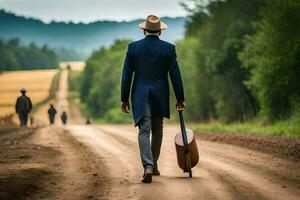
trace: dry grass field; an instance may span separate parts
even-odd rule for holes
[[[24,86],[27,90],[27,94],[31,99],[34,105],[35,104],[47,98],[49,94],[49,89],[50,91],[52,81],[54,77],[58,70],[39,70],[23,71],[5,72],[0,75],[0,117],[2,117],[9,114],[14,113],[14,107],[17,97],[20,96],[20,89]]]

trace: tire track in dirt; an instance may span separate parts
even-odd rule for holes
[[[71,135],[88,148],[95,154],[101,156],[103,159],[107,174],[100,174],[108,179],[109,181],[104,183],[110,188],[106,193],[106,199],[136,199],[136,195],[132,188],[135,184],[140,184],[133,178],[136,170],[131,164],[132,160],[125,156],[132,153],[125,147],[121,145],[116,141],[113,140],[101,131],[99,131],[92,126],[87,127],[81,126],[72,126],[68,128]]]
[[[160,165],[162,171],[167,171],[163,169],[167,169],[170,171],[160,177],[155,177],[151,185],[145,185],[140,183],[141,175],[143,171],[140,162],[139,154],[136,142],[133,143],[135,135],[130,136],[126,135],[125,137],[120,136],[124,131],[120,129],[121,134],[110,134],[107,129],[104,129],[101,125],[101,128],[97,127],[88,129],[82,128],[79,132],[75,133],[80,127],[73,127],[70,131],[72,135],[73,135],[88,146],[92,146],[95,152],[107,156],[106,163],[111,171],[111,177],[119,177],[120,179],[127,177],[128,183],[125,187],[127,194],[130,194],[128,198],[136,196],[139,199],[181,199],[179,198],[196,199],[202,198],[211,199],[220,199],[226,197],[231,198],[226,192],[223,192],[224,188],[221,182],[203,170],[198,172],[196,177],[192,179],[186,178],[186,175],[183,175],[176,165],[175,157],[170,160],[166,160],[167,166]],[[115,195],[114,197],[124,196],[123,191],[118,188],[118,190],[111,192]],[[135,169],[128,176],[122,174],[122,170],[127,171],[131,169]],[[216,190],[220,191],[218,193],[212,192]],[[121,171],[118,170],[121,163]],[[115,165],[115,163],[119,163],[119,165]]]
[[[217,189],[221,191],[222,185],[218,184],[217,180],[208,175],[208,173],[202,172],[199,177],[194,177],[194,179],[189,179],[184,176],[178,176],[183,174],[178,168],[176,164],[176,159],[173,154],[169,154],[168,159],[165,159],[163,165],[160,165],[160,169],[169,172],[164,174],[159,177],[155,177],[151,186],[144,186],[142,183],[141,187],[135,187],[135,191],[136,189],[140,195],[139,199],[181,199],[185,198],[190,199],[196,199],[203,198],[214,199],[215,196],[224,197],[229,196],[222,192],[215,194],[210,191]],[[135,165],[140,166],[140,162],[139,153],[137,142],[137,136],[135,132],[129,131],[124,131],[123,129],[112,126],[102,126],[97,128],[103,130],[107,134],[111,135],[113,139],[117,140],[121,144],[131,148],[135,155],[135,162],[131,164]],[[136,179],[140,181],[141,177],[142,169],[136,172]],[[193,192],[199,190],[199,185],[201,188],[201,192]],[[149,198],[149,194],[152,194],[151,198]],[[203,180],[205,180],[205,184],[203,184]],[[171,158],[170,155],[173,155]]]
[[[299,196],[294,191],[290,189],[288,190],[284,189],[279,185],[274,183],[266,178],[258,176],[254,173],[245,169],[240,168],[214,159],[202,156],[202,160],[205,164],[205,165],[209,166],[213,169],[217,170],[226,176],[232,178],[231,182],[242,187],[246,187],[252,191],[258,193],[266,199],[282,199],[297,200]]]
[[[234,196],[238,195],[244,199],[298,199],[299,192],[299,188],[295,187],[286,187],[281,185],[286,183],[279,180],[274,181],[275,177],[271,177],[267,174],[261,175],[260,169],[265,166],[260,164],[259,168],[251,169],[246,165],[242,165],[243,161],[242,157],[226,161],[227,157],[220,159],[223,155],[215,156],[208,154],[210,156],[205,156],[208,149],[204,150],[206,146],[210,146],[209,142],[198,141],[200,149],[200,164],[194,170],[194,176],[198,176],[206,170],[209,174],[218,172],[215,178],[222,182],[226,182],[227,187],[235,188],[236,192],[228,191]],[[119,137],[119,141],[125,140],[132,142],[137,139],[137,136],[134,129],[123,127],[113,126],[103,126],[99,128],[116,137]],[[176,154],[172,151],[173,137],[166,137],[165,135],[164,142],[165,144],[172,144],[167,147],[167,152],[165,152],[165,145],[163,146],[160,167],[164,172],[166,168],[171,169],[165,173],[171,176],[178,175],[178,170],[172,170],[170,163],[175,164],[176,160],[164,157],[164,154],[170,156]],[[255,154],[262,154],[257,152],[237,147],[233,147],[230,145],[224,145],[228,148],[236,148],[242,153],[249,151],[255,159]],[[223,199],[230,199],[230,198],[227,194],[227,198],[223,195],[216,195]],[[174,132],[174,128],[165,130],[166,133]],[[236,157],[232,152],[228,152],[230,156]],[[264,164],[267,166],[273,164],[269,162]],[[221,150],[224,144],[219,144]],[[238,154],[239,152],[234,151],[234,154]],[[137,144],[134,144],[135,148],[137,149]],[[202,149],[205,151],[201,154]],[[221,193],[219,188],[218,193]],[[214,188],[215,192],[216,188]],[[211,190],[214,194],[213,190]]]
[[[167,179],[159,179],[162,183],[164,188],[168,191],[168,196],[166,196],[166,199],[197,199],[201,198],[206,199],[232,199],[232,191],[228,192],[228,188],[232,189],[234,186],[232,182],[227,182],[225,186],[222,176],[216,176],[212,170],[208,168],[195,168],[193,171],[193,179],[185,179],[186,175],[182,175],[182,171],[178,169],[176,162],[176,158],[175,154],[174,149],[173,137],[167,137],[164,142],[162,154],[160,168],[167,175],[165,178]],[[123,138],[119,140],[128,140],[133,142],[137,139],[135,135],[132,131],[124,130],[129,127],[104,126],[101,126],[101,130],[102,129],[117,137]],[[239,194],[239,197],[243,197],[243,199],[252,199],[253,195],[245,195],[244,191],[236,188],[235,194]],[[172,127],[165,130],[166,133],[174,131],[177,132],[177,129]],[[262,196],[254,192],[251,193],[255,193],[255,197]],[[136,149],[138,148],[136,142],[135,143]],[[177,190],[178,193],[173,191]],[[180,182],[177,182],[179,178]],[[127,133],[131,133],[130,135]],[[152,188],[152,190],[156,190]]]
[[[200,145],[206,147],[202,149],[202,154],[208,157],[215,158],[223,162],[233,165],[237,167],[247,168],[247,171],[250,171],[255,174],[262,177],[267,177],[274,182],[281,183],[282,186],[292,187],[296,187],[300,188],[300,172],[299,174],[300,163],[295,161],[283,159],[280,157],[276,157],[273,155],[268,154],[248,149],[220,143],[214,142],[197,140]]]

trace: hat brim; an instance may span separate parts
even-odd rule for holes
[[[155,31],[162,30],[166,30],[168,28],[167,24],[163,23],[165,22],[160,22],[160,28],[158,30],[154,30],[148,27],[146,27],[146,21],[145,21],[141,23],[137,26],[141,29]]]

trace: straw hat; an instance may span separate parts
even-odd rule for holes
[[[142,23],[137,26],[142,29],[154,31],[163,30],[167,29],[169,27],[166,24],[160,21],[160,18],[154,15],[149,15],[146,20]]]

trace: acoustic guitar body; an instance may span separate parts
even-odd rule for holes
[[[188,129],[186,129],[186,133],[188,146],[188,152],[185,152],[183,140],[181,132],[176,135],[174,141],[175,139],[175,143],[177,158],[177,162],[179,167],[185,172],[190,172],[192,167],[196,166],[199,161],[199,155],[196,141],[194,137],[194,135],[192,131]]]

